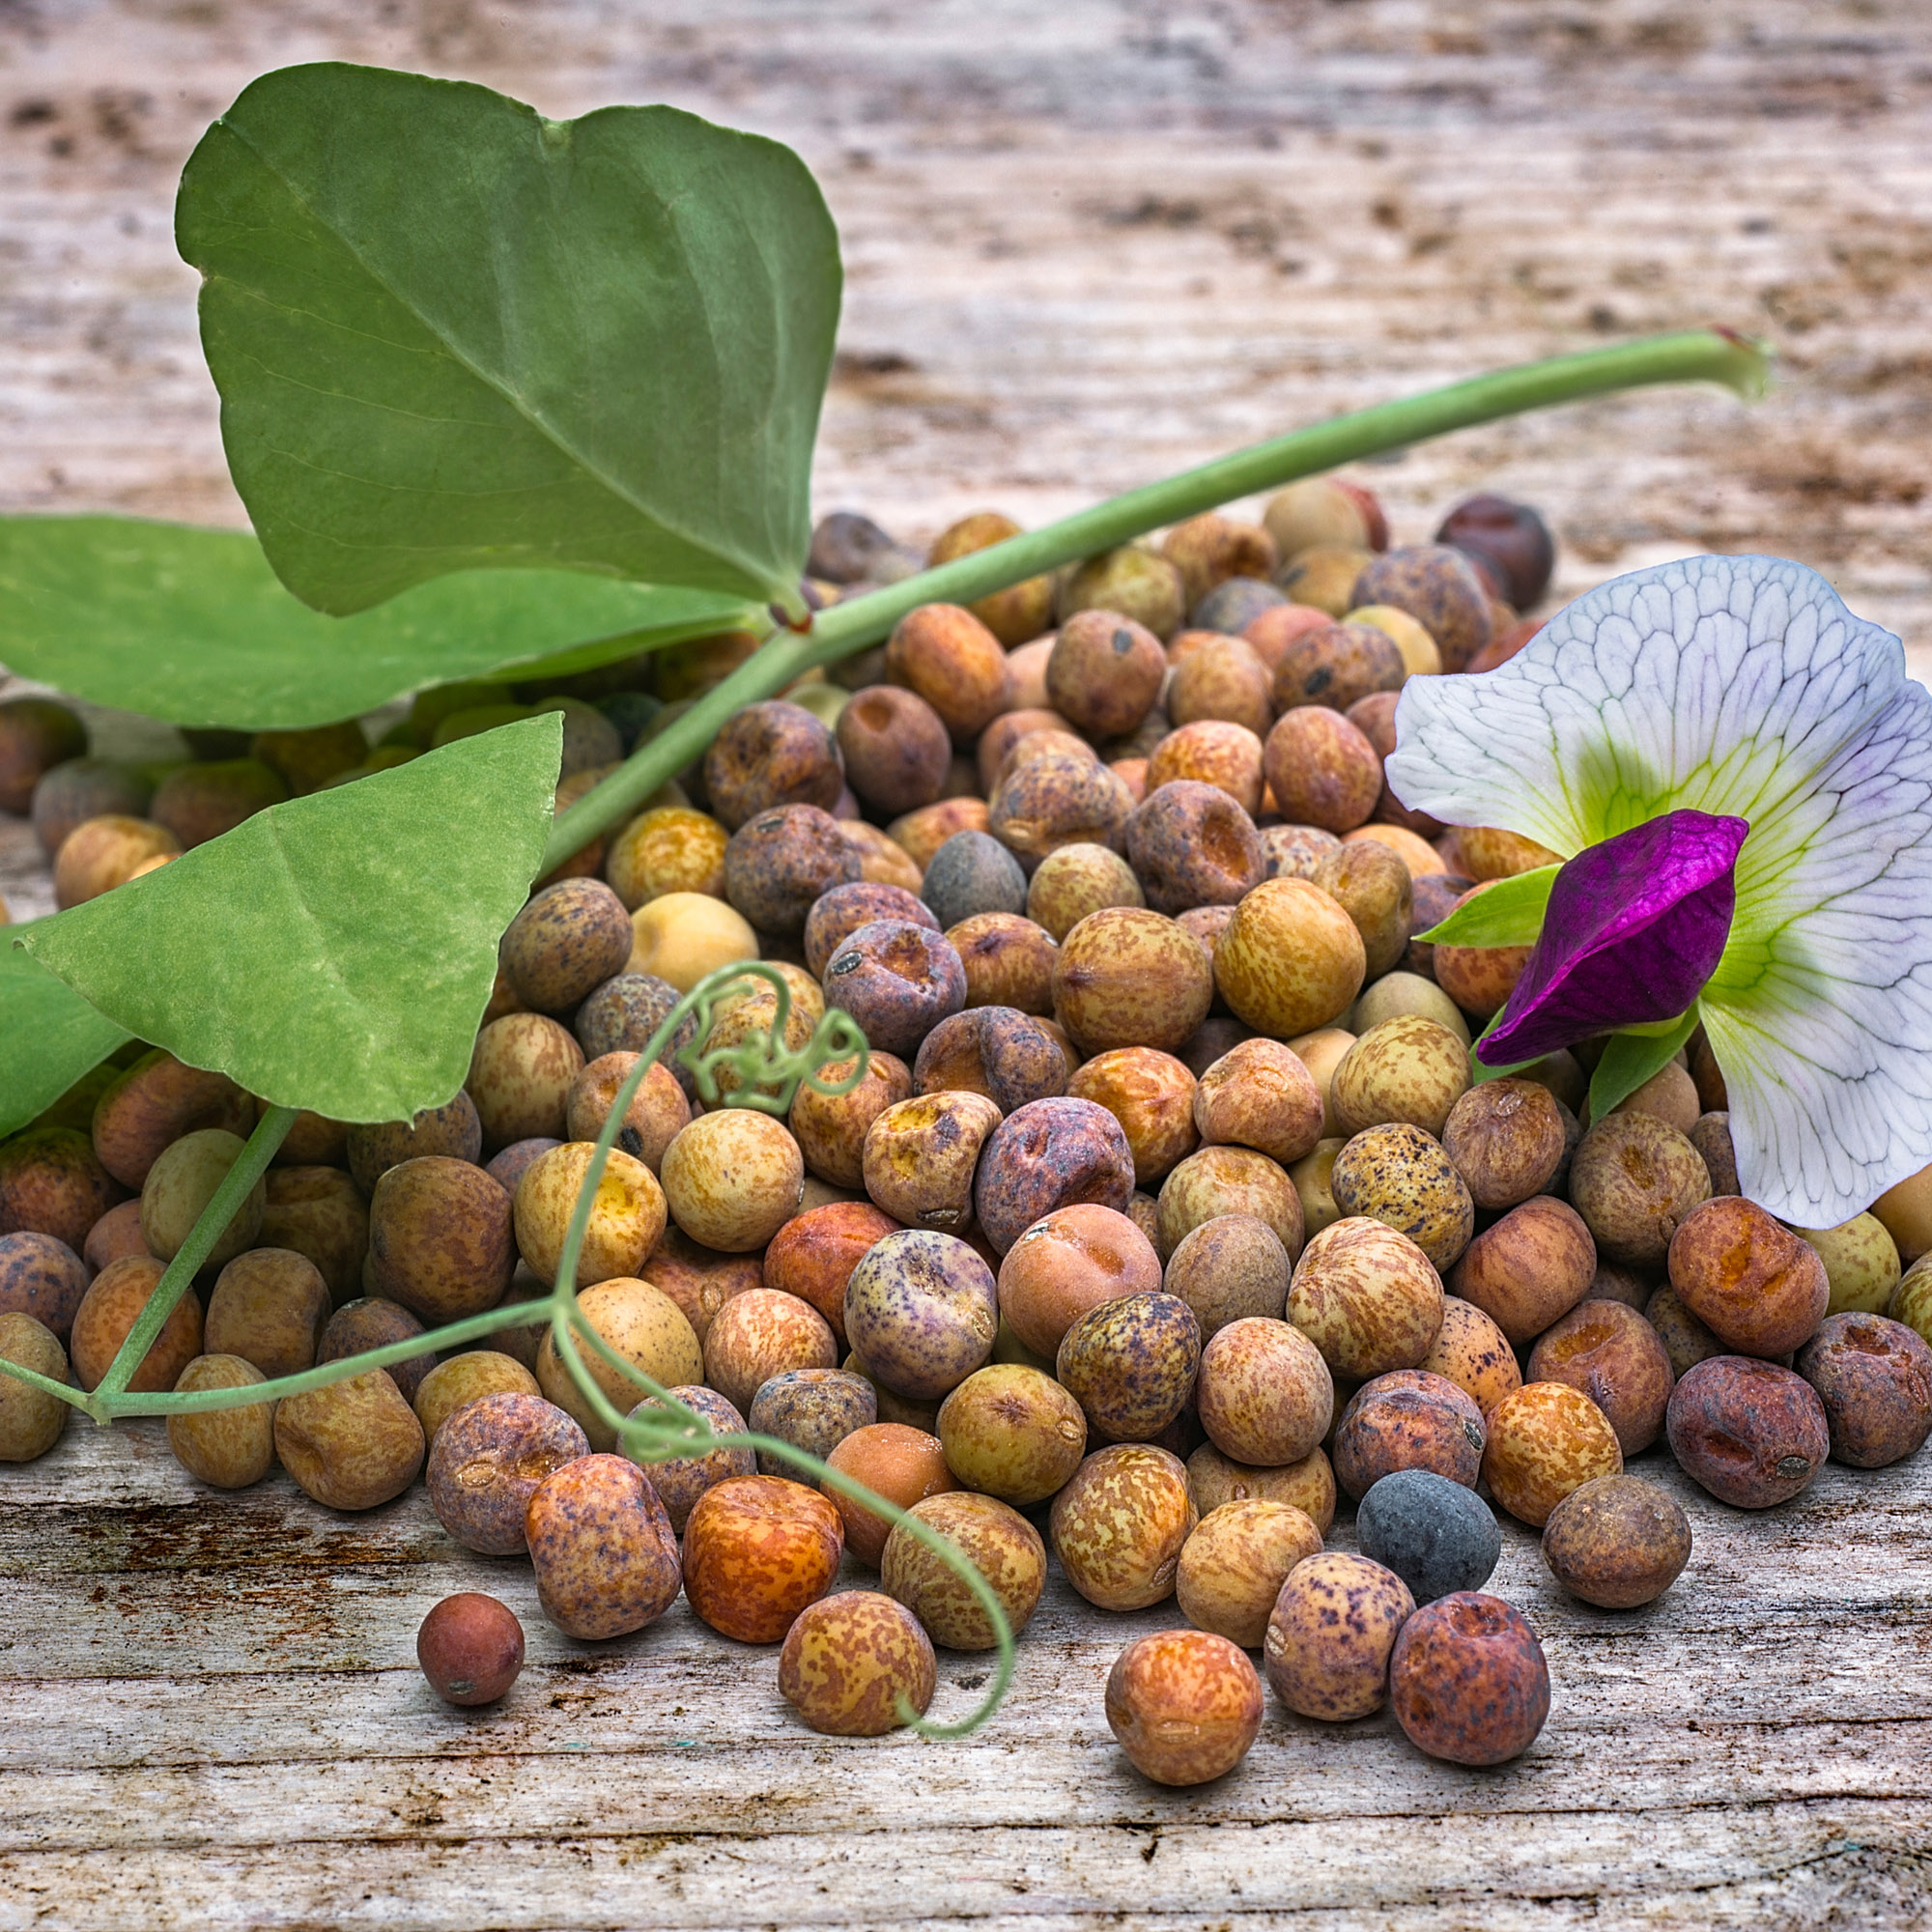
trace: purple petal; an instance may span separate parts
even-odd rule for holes
[[[1552,886],[1541,935],[1496,1026],[1478,1043],[1477,1056],[1487,1065],[1525,1062],[1614,1028],[1671,1019],[1686,1010],[1716,968],[1728,935],[1735,906],[1735,863],[1749,828],[1743,819],[1680,809],[1584,850],[1562,867]]]

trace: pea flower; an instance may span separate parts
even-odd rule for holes
[[[1520,1060],[1615,1027],[1676,1044],[1700,1021],[1725,1080],[1741,1188],[1779,1217],[1804,1227],[1835,1226],[1932,1160],[1932,696],[1907,677],[1900,640],[1850,612],[1823,578],[1796,562],[1758,556],[1699,556],[1634,573],[1603,584],[1560,611],[1519,655],[1488,674],[1410,679],[1400,701],[1387,779],[1398,799],[1454,825],[1498,825],[1540,842],[1568,863],[1497,888],[1526,929],[1472,943],[1529,943],[1539,949],[1484,1048]],[[1703,976],[1674,1024],[1660,1013]]]

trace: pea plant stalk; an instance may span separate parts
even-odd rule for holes
[[[543,864],[554,867],[611,826],[701,753],[735,710],[779,693],[807,672],[833,664],[879,641],[912,610],[935,602],[967,603],[1243,497],[1440,435],[1524,412],[1651,384],[1703,382],[1719,384],[1747,398],[1762,391],[1768,363],[1761,346],[1726,328],[1666,333],[1623,345],[1528,363],[1345,415],[1251,446],[817,612],[800,629],[777,628],[758,651],[554,820]]]

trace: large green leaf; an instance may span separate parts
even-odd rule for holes
[[[31,1121],[130,1037],[23,950],[0,943],[0,1135],[9,1134]],[[31,938],[43,922],[0,928],[0,941]]]
[[[273,566],[295,593],[320,609],[353,612],[441,573],[471,567],[559,566],[793,602],[809,541],[808,470],[837,327],[840,279],[836,233],[812,176],[788,149],[665,107],[613,107],[560,124],[482,86],[327,63],[285,70],[256,80],[207,132],[185,169],[176,215],[180,250],[205,275],[200,314],[231,469]]]
[[[398,1119],[447,1100],[462,1083],[497,968],[497,939],[521,905],[540,861],[561,755],[561,719],[554,712],[457,742],[390,771],[270,809],[160,868],[21,932],[31,953],[116,1023],[194,1065],[219,1069],[261,1097],[353,1122]]]
[[[565,571],[470,571],[420,585],[379,610],[342,619],[319,614],[288,592],[249,534],[105,516],[0,518],[0,662],[75,696],[187,725],[298,729],[353,716],[430,684],[487,675],[512,666],[561,671],[589,668],[640,650],[745,624],[757,614],[741,601],[710,591],[627,583]]]

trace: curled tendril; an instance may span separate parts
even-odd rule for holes
[[[951,1540],[823,1462],[779,1438],[752,1434],[718,1435],[707,1421],[612,1349],[594,1329],[579,1304],[574,1280],[588,1219],[614,1137],[640,1084],[688,1015],[697,1014],[699,1040],[709,1034],[720,1000],[737,980],[772,985],[777,1001],[774,1027],[730,1048],[683,1048],[676,1057],[693,1071],[706,1105],[745,1106],[782,1115],[802,1084],[829,1096],[850,1092],[866,1077],[870,1058],[863,1033],[846,1012],[830,1010],[796,1051],[782,1044],[792,1001],[783,975],[762,962],[743,962],[710,975],[668,1013],[614,1096],[578,1191],[552,1294],[529,1302],[508,1303],[433,1331],[282,1378],[235,1388],[153,1393],[105,1388],[90,1396],[1,1360],[0,1372],[68,1401],[104,1423],[121,1416],[198,1413],[253,1406],[322,1387],[413,1355],[466,1345],[498,1329],[548,1318],[557,1352],[582,1395],[627,1457],[644,1466],[730,1445],[748,1448],[791,1463],[822,1488],[836,1489],[916,1539],[954,1571],[985,1610],[995,1634],[999,1659],[986,1694],[967,1719],[949,1726],[929,1722],[901,1697],[896,1711],[901,1722],[928,1739],[961,1738],[982,1726],[1001,1701],[1013,1674],[1013,1643],[1009,1621],[986,1579]],[[292,1108],[266,1113],[247,1146],[254,1168],[265,1167],[296,1118]],[[585,1350],[642,1393],[645,1399],[627,1415],[618,1410],[586,1364]],[[233,1209],[234,1202],[218,1192],[191,1236],[204,1253]],[[729,1093],[721,1091],[717,1074],[728,1067],[740,1081]],[[851,1069],[837,1081],[823,1079],[825,1069],[849,1060]]]
[[[709,1108],[729,1103],[781,1116],[787,1112],[801,1083],[829,1097],[852,1092],[867,1075],[869,1054],[865,1035],[850,1015],[838,1009],[828,1009],[801,1049],[785,1046],[792,1008],[791,988],[783,975],[764,962],[744,962],[709,976],[673,1011],[668,1026],[689,1010],[696,1015],[696,1038],[673,1056],[695,1075],[699,1096]],[[770,1031],[753,1033],[737,1044],[704,1050],[702,1043],[714,1030],[718,1006],[735,980],[762,980],[774,990],[777,1004]],[[838,1083],[827,1084],[819,1077],[827,1066],[851,1060],[852,1071]],[[735,1083],[727,1091],[719,1080],[721,1070],[736,1075]]]

